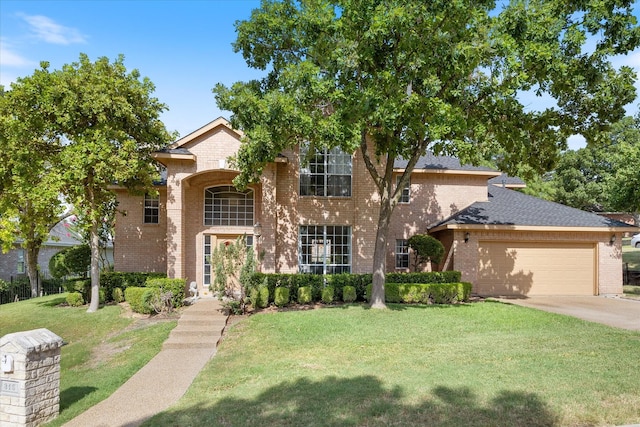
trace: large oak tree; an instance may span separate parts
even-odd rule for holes
[[[245,132],[245,138],[235,161],[241,172],[235,182],[239,187],[258,179],[265,165],[284,149],[305,141],[317,148],[339,146],[350,153],[359,150],[378,192],[380,204],[374,259],[372,307],[384,307],[387,235],[391,215],[419,157],[429,150],[437,154],[457,155],[463,162],[474,162],[493,150],[502,152],[499,165],[507,169],[524,161],[541,170],[552,167],[559,148],[563,148],[569,135],[579,133],[590,139],[624,114],[623,106],[635,99],[634,74],[628,66],[616,70],[608,61],[612,55],[623,54],[637,48],[640,36],[629,0],[552,1],[515,0],[500,10],[492,0],[417,1],[413,0],[265,0],[248,20],[236,23],[238,35],[234,47],[251,67],[267,70],[262,80],[235,83],[230,88],[220,84],[213,89],[220,107],[233,113],[231,123]],[[556,105],[534,110],[520,101],[524,92],[554,99]],[[394,161],[402,157],[408,163],[397,187],[392,177]]]

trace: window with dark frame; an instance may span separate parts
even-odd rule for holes
[[[331,149],[324,149],[313,154],[309,155],[308,150],[308,145],[302,144],[300,147],[300,196],[351,197],[352,169],[352,156],[342,151],[338,146]]]
[[[146,224],[159,224],[159,197],[145,194],[144,199],[144,218],[143,222]]]
[[[402,190],[401,197],[400,195],[399,203],[407,204],[410,203],[410,178],[409,180],[405,185]],[[398,176],[396,180],[396,186],[398,186],[400,182],[401,176]]]
[[[351,273],[351,227],[347,226],[327,226],[305,225],[299,227],[299,269],[301,273],[322,274],[328,274]]]
[[[218,186],[209,188],[205,190],[204,214],[204,224],[212,226],[253,226],[254,220],[254,206],[253,191],[249,189],[243,192],[239,191],[234,186]]]
[[[395,269],[408,269],[410,264],[409,263],[409,249],[408,240],[404,239],[397,239],[395,247]]]

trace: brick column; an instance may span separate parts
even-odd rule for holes
[[[64,340],[47,329],[34,330],[9,334],[0,338],[0,423],[3,427],[36,426],[51,420],[59,415],[60,349]]]

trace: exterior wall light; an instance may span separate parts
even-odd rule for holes
[[[614,245],[616,241],[616,236],[617,235],[613,234],[610,239],[610,245]]]
[[[256,222],[253,227],[253,233],[255,237],[259,239],[261,237],[262,233],[262,225],[258,222]]]
[[[468,232],[466,232],[464,236],[464,242],[467,243],[468,243],[468,242],[470,238],[470,233]]]

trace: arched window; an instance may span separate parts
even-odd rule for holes
[[[243,192],[239,191],[234,186],[218,186],[209,188],[205,190],[204,216],[204,224],[215,226],[253,226],[254,220],[254,208],[253,191],[249,189]]]

